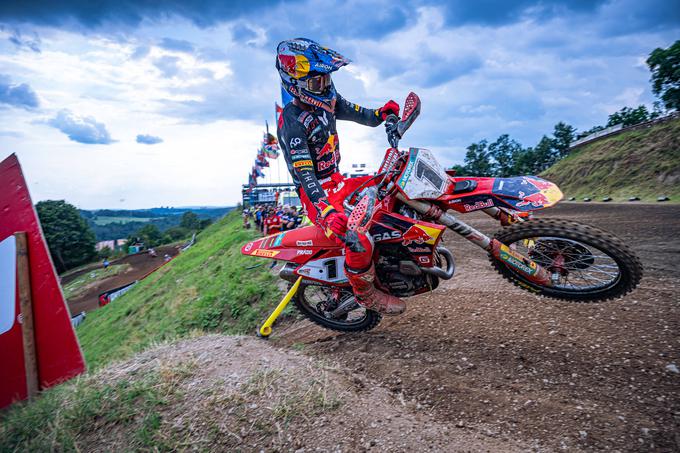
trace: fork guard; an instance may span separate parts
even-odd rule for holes
[[[552,286],[552,282],[549,274],[547,270],[529,258],[516,251],[511,249],[506,245],[495,239],[492,238],[490,252],[493,257],[499,261],[502,262],[520,274],[528,280],[541,286],[548,287]]]

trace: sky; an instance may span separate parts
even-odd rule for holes
[[[276,44],[285,38],[306,37],[337,50],[353,62],[333,75],[336,88],[345,98],[367,107],[379,107],[392,98],[401,104],[411,90],[422,99],[422,112],[401,144],[432,149],[443,165],[462,163],[467,145],[485,139],[492,141],[505,132],[525,146],[533,146],[561,120],[582,131],[606,123],[608,115],[626,106],[654,103],[645,59],[654,48],[669,46],[680,37],[680,0],[539,1],[377,1],[373,2],[318,0],[228,2],[215,0],[180,1],[124,0],[79,1],[13,0],[0,3],[0,160],[15,152],[20,160],[34,201],[61,198],[81,208],[137,209],[158,206],[226,206],[238,203],[267,121],[274,125],[274,102],[280,102],[280,81],[274,66]],[[366,163],[375,169],[388,145],[383,129],[338,122],[344,172],[354,163]],[[279,158],[268,171],[264,182],[285,180],[286,171]]]

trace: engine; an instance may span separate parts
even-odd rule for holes
[[[391,293],[398,297],[408,297],[415,294],[435,289],[439,283],[439,278],[435,276],[423,272],[416,263],[400,244],[379,244],[378,249],[379,259],[376,265],[376,274],[381,284],[389,288]]]

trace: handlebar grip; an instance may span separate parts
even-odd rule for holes
[[[392,113],[386,116],[385,123],[386,126],[390,126],[395,124],[399,121],[399,117],[396,115]]]

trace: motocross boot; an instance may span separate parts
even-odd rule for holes
[[[397,315],[403,313],[406,308],[404,301],[396,297],[383,292],[377,289],[374,284],[375,276],[375,270],[372,263],[367,270],[362,272],[356,272],[349,268],[346,268],[346,273],[358,303],[365,308],[371,310],[388,315]]]

